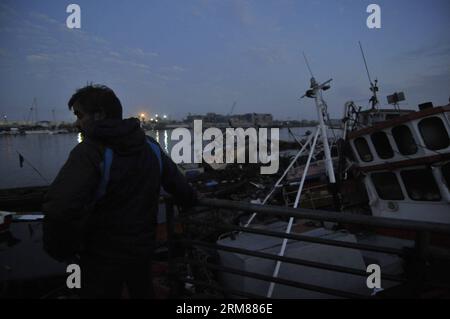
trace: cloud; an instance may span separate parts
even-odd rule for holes
[[[109,55],[116,57],[120,57],[121,55],[119,53],[112,51],[113,52],[109,52]]]
[[[423,87],[434,87],[438,88],[443,91],[450,96],[450,67],[445,71],[433,74],[422,74],[418,75],[416,79],[413,82],[411,88],[416,89]]]
[[[184,72],[186,69],[182,67],[177,65],[174,65],[168,68],[165,68],[171,71],[178,72]]]
[[[159,55],[158,53],[150,51],[144,51],[143,49],[139,48],[129,48],[131,49],[127,49],[127,52],[134,56],[144,58],[151,58],[158,57]]]
[[[404,51],[403,56],[410,58],[431,58],[446,57],[450,57],[450,43],[447,41],[438,41],[436,42],[430,43],[405,52]]]
[[[260,64],[272,64],[285,62],[285,58],[282,52],[278,48],[258,47],[252,47],[248,49],[243,53],[246,55],[253,61]]]
[[[47,15],[36,12],[30,12],[29,15],[32,18],[34,18],[43,22],[47,24],[59,25],[63,24],[61,22],[51,18],[48,16]]]
[[[114,63],[112,64],[117,64],[125,66],[129,66],[135,68],[147,71],[148,70],[150,70],[150,66],[145,64],[139,63],[134,62],[127,59],[124,59],[116,57],[108,57],[104,59],[104,61]]]
[[[46,54],[30,54],[32,55],[27,55],[26,58],[27,62],[34,63],[47,62],[51,60],[50,56]]]
[[[406,97],[409,105],[414,106],[427,101],[433,102],[436,106],[448,104],[450,95],[450,67],[445,70],[440,70],[442,72],[425,74],[417,74],[413,81],[409,82],[412,84],[406,87],[405,90]]]
[[[63,22],[58,21],[42,13],[34,12],[19,15],[12,9],[4,5],[0,5],[1,11],[0,37],[10,43],[12,52],[16,58],[2,61],[2,67],[12,64],[16,65],[21,63],[19,59],[37,67],[25,71],[37,77],[47,76],[53,71],[56,77],[69,73],[73,76],[85,77],[90,74],[105,74],[110,73],[110,78],[121,77],[126,73],[137,76],[140,74],[148,76],[151,70],[149,60],[158,56],[156,52],[149,52],[139,48],[123,48],[119,49],[104,39],[81,30],[68,29]]]
[[[159,68],[159,72],[156,74],[159,79],[165,81],[163,82],[173,81],[177,81],[181,80],[180,75],[182,73],[186,71],[186,69],[178,65],[174,65],[170,66],[164,66]]]

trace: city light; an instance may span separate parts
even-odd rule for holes
[[[163,115],[163,118],[166,119],[167,117],[167,115]]]

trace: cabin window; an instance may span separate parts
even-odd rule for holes
[[[417,153],[418,149],[417,145],[408,126],[404,125],[400,125],[392,129],[392,133],[397,146],[399,150],[402,155],[412,155]]]
[[[428,168],[429,169],[425,169],[405,170],[400,173],[409,196],[412,200],[421,201],[440,201],[441,197],[440,192],[433,175],[432,170]]]
[[[448,147],[450,142],[449,137],[443,122],[440,118],[436,117],[432,117],[421,120],[418,125],[423,139],[427,148],[431,150],[438,150],[443,149]]]
[[[367,141],[362,137],[358,137],[360,138],[355,139],[354,143],[359,156],[363,162],[369,162],[373,160],[373,156],[368,145]]]
[[[450,188],[450,162],[442,166],[442,174],[446,183],[448,188]]]
[[[381,173],[375,173],[371,174],[372,181],[380,198],[384,200],[404,200],[404,196],[400,185],[396,175],[391,172],[383,172]]]
[[[388,159],[393,157],[394,153],[387,136],[385,132],[377,132],[373,134],[372,133],[371,138],[372,142],[378,155],[381,159]]]

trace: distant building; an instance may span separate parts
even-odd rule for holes
[[[239,115],[235,115],[230,117],[230,122],[233,127],[250,127],[255,126],[262,127],[271,126],[273,123],[273,116],[270,114],[246,113],[248,114]]]
[[[195,120],[204,120],[205,116],[203,115],[201,115],[189,114],[184,121],[184,122],[189,123],[191,123]]]
[[[36,126],[44,128],[49,128],[51,126],[51,122],[49,121],[39,121],[35,123],[35,127]]]
[[[207,123],[224,123],[228,122],[228,117],[220,114],[212,113],[207,113],[203,120]]]
[[[234,127],[251,127],[255,126],[264,127],[271,126],[273,123],[273,116],[270,114],[266,114],[250,113],[239,115],[228,116],[214,113],[208,113],[205,115],[189,114],[184,121],[186,123],[191,123],[195,120],[202,120],[204,124],[226,124],[227,126],[230,124]]]

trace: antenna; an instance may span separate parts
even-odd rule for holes
[[[360,41],[358,41],[360,48],[361,52],[364,62],[368,78],[371,85],[374,85],[371,83],[373,83],[371,79],[370,74],[367,63],[363,49],[362,45]]]
[[[373,94],[369,101],[372,105],[372,109],[375,109],[376,105],[379,103],[378,100],[376,92],[378,91],[378,89],[377,84],[378,80],[375,80],[375,84],[372,82],[366,59],[362,45],[360,41],[358,41],[360,48],[361,52],[364,62],[366,70],[370,85],[371,86],[370,89]]]
[[[311,69],[306,56],[304,52],[302,52],[304,57],[304,59],[306,63],[308,69],[312,78],[314,78],[314,76]]]

